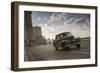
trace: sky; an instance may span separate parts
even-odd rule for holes
[[[64,32],[70,32],[76,37],[84,38],[85,37],[90,37],[90,14],[76,13],[58,12],[47,12],[33,11],[31,17],[32,15],[32,24],[33,28],[35,26],[40,26],[42,30],[42,34],[46,39],[51,38],[49,39],[54,39],[57,34]]]

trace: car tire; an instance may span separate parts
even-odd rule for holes
[[[78,47],[76,48],[80,48],[80,44],[75,45]]]
[[[55,47],[56,50],[58,50],[58,47]]]
[[[61,47],[66,47],[64,46],[66,45],[64,41],[62,44],[61,42]]]

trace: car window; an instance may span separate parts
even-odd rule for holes
[[[59,38],[60,40],[60,36],[56,36],[57,41]]]
[[[73,35],[69,33],[66,35],[71,36]]]
[[[62,33],[64,34],[57,35],[55,39],[58,40],[64,37],[71,36],[73,35],[70,33]]]
[[[60,38],[64,37],[62,36],[64,35],[60,35]]]

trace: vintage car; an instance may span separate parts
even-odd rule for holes
[[[60,47],[65,48],[71,48],[69,47],[76,46],[78,48],[80,48],[80,38],[76,38],[69,32],[64,32],[62,33],[61,33],[57,35],[56,36],[54,42],[53,40],[53,44],[56,50],[58,50]]]

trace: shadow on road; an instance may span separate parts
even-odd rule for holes
[[[67,47],[65,48],[59,49],[56,51],[74,51],[82,49],[80,48],[75,48],[77,47],[71,48]]]

